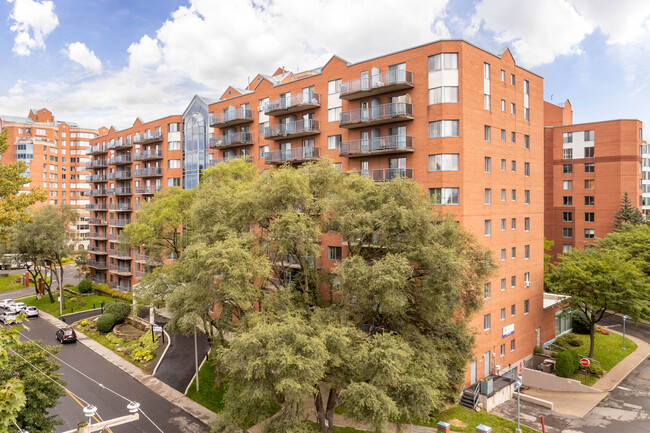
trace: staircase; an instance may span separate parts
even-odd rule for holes
[[[461,397],[460,404],[470,409],[475,410],[475,409],[478,402],[479,390],[480,389],[477,382],[471,386],[464,389]]]

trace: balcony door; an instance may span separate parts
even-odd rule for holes
[[[303,124],[303,129],[306,131],[313,130],[314,128],[315,113],[307,113],[302,116]]]
[[[388,175],[389,179],[398,176],[406,176],[406,157],[400,158],[389,158],[389,171]]]
[[[285,109],[291,106],[291,93],[289,92],[280,95],[280,107],[278,108]]]
[[[388,79],[389,83],[406,82],[406,63],[401,63],[399,64],[389,66],[389,70]]]
[[[380,150],[381,148],[380,129],[378,128],[373,128],[371,131],[371,149],[374,150]]]
[[[361,138],[360,142],[361,151],[364,152],[368,152],[370,148],[369,132],[367,131],[361,131]]]
[[[406,126],[395,127],[389,128],[390,142],[387,144],[396,148],[401,149],[406,148]]]
[[[380,82],[379,68],[375,67],[374,66],[371,70],[371,84],[373,88],[378,86],[381,85]]]
[[[234,105],[232,105],[224,109],[224,121],[228,121],[232,120],[236,118],[236,109]]]
[[[287,142],[285,143],[281,143],[280,146],[281,161],[286,161],[290,159],[291,155],[291,142]]]
[[[360,120],[363,121],[368,121],[369,119],[369,105],[368,101],[364,101],[361,103],[360,114]]]
[[[366,176],[370,175],[369,174],[369,161],[367,160],[362,160],[360,163],[360,174]]]
[[[308,86],[310,87],[303,88],[302,91],[302,103],[307,103],[312,102],[312,99],[315,99],[315,87],[313,86]]]
[[[364,91],[369,89],[369,72],[367,71],[362,71],[361,74],[361,90],[365,90]]]

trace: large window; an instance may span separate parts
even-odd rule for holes
[[[430,195],[432,199],[433,204],[438,205],[459,205],[459,188],[430,188]]]
[[[595,147],[591,146],[584,148],[584,157],[587,158],[593,158],[595,154],[594,151]]]
[[[564,180],[563,183],[563,190],[572,190],[572,188],[573,184],[571,180]]]
[[[584,188],[587,189],[594,189],[594,180],[592,179],[585,179],[584,182]]]
[[[593,212],[585,212],[584,215],[584,221],[587,222],[595,222],[595,213]]]
[[[429,171],[459,171],[459,154],[436,154],[429,156]]]
[[[341,111],[341,107],[336,107],[332,108],[328,108],[328,122],[336,122],[340,121]]]
[[[594,206],[595,204],[595,200],[594,196],[585,196],[584,199],[584,205],[587,206]]]
[[[584,229],[584,238],[587,239],[594,239],[595,237],[595,230],[593,229]]]
[[[573,149],[563,149],[563,159],[572,159],[573,157]]]
[[[332,136],[328,136],[328,150],[339,149],[340,147],[341,139],[341,135],[334,135]]]
[[[459,90],[458,86],[442,86],[429,89],[429,105],[444,103],[457,103],[459,99]]]
[[[573,172],[573,165],[571,164],[563,164],[563,174],[572,174]]]
[[[170,151],[181,150],[181,142],[179,141],[169,141],[168,144],[168,150]]]
[[[572,238],[573,236],[572,228],[563,228],[563,237],[566,238]]]
[[[342,259],[342,247],[334,246],[328,246],[328,260],[333,261],[341,261]]]
[[[342,83],[342,79],[336,79],[338,80],[329,81],[328,84],[328,94],[332,95],[333,94],[338,94],[340,93],[341,83]]]
[[[491,220],[485,220],[484,223],[484,235],[487,236],[491,236]]]
[[[484,167],[485,173],[490,173],[491,171],[491,157],[485,157],[484,160]]]
[[[452,70],[458,69],[458,53],[441,53],[429,57],[429,71],[437,71],[445,69]]]
[[[595,169],[595,164],[593,163],[585,163],[584,166],[584,172],[587,173],[594,173]]]
[[[440,121],[429,122],[429,138],[454,137],[459,137],[459,120],[442,120]]]
[[[171,159],[169,160],[168,161],[168,168],[171,169],[181,168],[181,163],[180,159]]]

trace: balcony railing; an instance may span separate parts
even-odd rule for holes
[[[115,233],[109,233],[108,235],[108,239],[112,241],[119,241],[119,234]]]
[[[142,134],[138,136],[137,136],[133,139],[134,144],[147,144],[162,141],[163,137],[162,132],[158,132],[156,133]]]
[[[274,151],[265,153],[265,164],[282,164],[286,162],[301,162],[315,160],[320,157],[320,149],[311,147],[302,147],[298,148],[291,148],[293,149]]]
[[[133,160],[138,160],[145,161],[143,160],[161,159],[163,155],[162,154],[162,150],[158,149],[151,149],[153,150],[139,151],[134,153],[134,155]]]
[[[210,147],[221,149],[243,145],[249,145],[253,144],[253,134],[249,132],[241,132],[239,133],[232,133],[214,137],[210,138]]]
[[[405,70],[395,70],[393,71],[388,71],[366,78],[362,78],[342,83],[341,86],[340,99],[353,100],[400,90],[409,89],[414,87],[413,78],[413,73]]]
[[[97,275],[95,275],[92,279],[93,282],[95,283],[102,284],[106,284],[107,282],[106,277],[104,276],[101,277]]]
[[[117,249],[110,249],[109,248],[108,253],[109,256],[118,258],[122,260],[130,260],[132,259],[131,254],[129,251],[124,251]]]
[[[140,177],[142,178],[147,177],[153,177],[162,176],[162,168],[160,167],[145,167],[147,168],[142,168],[133,170],[133,176],[136,177]]]
[[[95,260],[88,260],[87,262],[87,266],[92,268],[102,270],[106,270],[107,268],[107,264],[106,262],[102,262]]]
[[[148,185],[150,186],[144,186],[136,187],[134,191],[138,194],[154,194],[162,190],[162,186]]]
[[[92,169],[97,168],[106,167],[108,162],[106,158],[100,158],[98,159],[94,159],[86,164],[86,169]]]
[[[125,149],[132,147],[132,143],[130,139],[124,140],[121,139],[110,143],[109,142],[108,149],[114,150]]]
[[[124,274],[122,275],[128,274],[132,274],[132,271],[130,266],[123,266],[111,264],[108,269],[112,272],[118,274]]]
[[[112,157],[108,159],[108,163],[112,165],[127,164],[132,162],[131,155],[125,154],[121,155],[119,155]]]
[[[252,110],[241,108],[240,109],[228,110],[222,113],[211,113],[209,117],[209,124],[213,127],[222,128],[253,122],[253,115]]]
[[[108,209],[114,211],[131,211],[132,207],[130,203],[113,203],[109,204]]]
[[[99,175],[98,174],[90,176],[90,182],[106,182],[107,180],[107,176],[105,175]]]
[[[105,211],[108,209],[106,204],[87,204],[85,207],[86,209],[96,211]]]
[[[342,112],[339,126],[346,128],[357,128],[413,119],[413,105],[405,102],[398,102],[372,106],[371,108],[363,108]]]
[[[320,133],[320,121],[308,119],[309,120],[300,120],[271,126],[265,128],[265,139],[278,140],[289,138],[315,135]]]
[[[361,156],[375,154],[402,153],[403,152],[413,152],[413,137],[409,136],[393,135],[390,136],[376,137],[368,139],[353,140],[340,143],[340,156]]]
[[[247,160],[247,162],[252,162],[254,158],[250,155],[241,155],[243,156],[232,157],[220,158],[216,158],[209,161],[209,165],[212,166],[216,165],[222,162],[227,162],[231,160],[238,159],[242,159],[242,158]]]
[[[104,196],[108,195],[109,190],[105,189],[91,189],[83,192],[85,196],[89,196],[93,197]]]
[[[111,194],[109,195],[128,195],[132,194],[132,191],[130,187],[119,187],[113,189]]]
[[[109,219],[108,224],[111,226],[123,227],[131,223],[131,220],[129,219],[123,219],[117,218],[119,219]]]
[[[102,232],[89,232],[88,234],[88,238],[91,239],[102,240],[106,240],[107,238],[107,234]]]
[[[89,224],[92,225],[107,225],[107,221],[106,219],[98,218],[89,218]]]
[[[102,255],[107,254],[107,250],[105,247],[91,246],[88,249],[89,252],[95,254],[100,254]]]
[[[413,169],[409,168],[388,168],[386,169],[381,169],[363,170],[359,171],[359,174],[369,177],[373,180],[378,182],[383,181],[389,181],[395,178],[400,177],[413,178]]]
[[[108,147],[105,145],[94,145],[96,146],[89,147],[86,152],[87,155],[96,155],[106,153],[108,152]]]
[[[131,179],[132,175],[130,171],[125,170],[123,171],[119,171],[111,173],[108,173],[107,177],[110,180]]]
[[[320,107],[320,94],[309,92],[305,93],[300,93],[273,100],[268,103],[265,109],[265,113],[268,115],[276,116],[288,114],[313,108]]]

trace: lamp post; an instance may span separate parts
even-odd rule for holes
[[[522,383],[522,379],[523,379],[521,375],[519,375],[516,382],[515,383],[515,387],[517,391],[517,429],[514,431],[517,433],[521,433],[522,431],[520,427],[520,390]]]
[[[621,318],[623,318],[623,336],[622,349],[625,350],[625,343],[626,325],[626,320],[630,317],[627,315],[625,315]]]

